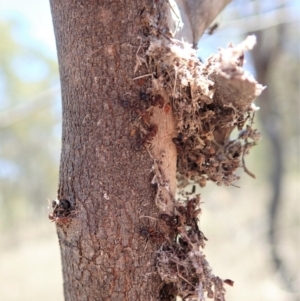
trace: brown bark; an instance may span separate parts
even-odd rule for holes
[[[156,220],[144,216],[158,217],[158,209],[154,204],[155,190],[151,186],[153,161],[139,139],[131,131],[131,126],[138,117],[138,113],[141,109],[140,93],[146,90],[147,81],[133,81],[136,61],[136,54],[140,44],[138,37],[143,34],[140,18],[143,9],[154,11],[155,1],[69,1],[50,0],[57,44],[62,89],[63,119],[62,148],[58,197],[59,201],[54,206],[57,213],[61,213],[62,217],[56,216],[52,217],[56,222],[61,251],[63,271],[65,300],[156,300],[161,282],[155,271],[154,255],[156,247],[154,242],[148,243],[145,251],[146,240],[140,234],[141,228],[150,226],[155,228]],[[63,217],[64,210],[68,213],[67,217]],[[177,157],[173,157],[174,167]]]

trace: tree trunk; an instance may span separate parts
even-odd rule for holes
[[[198,225],[200,196],[185,195],[183,202],[175,201],[176,171],[186,179],[192,179],[204,186],[207,179],[227,186],[237,178],[235,171],[244,161],[244,155],[255,143],[248,142],[248,137],[256,141],[257,132],[249,127],[241,132],[237,141],[229,141],[229,134],[235,126],[241,131],[253,110],[251,102],[263,90],[254,80],[245,76],[241,67],[243,63],[243,52],[253,48],[255,38],[251,37],[235,48],[231,46],[202,65],[196,56],[196,52],[189,44],[172,39],[176,31],[176,12],[168,0],[118,1],[88,1],[50,0],[57,45],[62,91],[63,113],[63,135],[58,199],[53,202],[53,211],[48,218],[56,222],[62,258],[65,300],[174,300],[176,294],[186,300],[202,300],[205,295],[216,300],[224,300],[223,280],[213,274],[202,252],[206,239]],[[207,15],[211,18],[215,13]],[[245,140],[243,145],[239,140]]]
[[[153,162],[142,143],[131,131],[131,125],[137,119],[141,101],[139,96],[146,91],[147,81],[133,81],[136,56],[140,43],[137,37],[143,35],[140,17],[142,10],[154,11],[155,1],[69,1],[50,0],[57,45],[62,91],[63,119],[62,147],[58,201],[54,206],[56,213],[55,218],[61,251],[63,271],[65,300],[75,301],[80,300],[153,300],[157,298],[161,281],[155,271],[154,253],[156,248],[155,243],[146,243],[146,239],[140,233],[141,229],[150,226],[155,228],[155,220],[144,216],[158,216],[158,209],[153,201],[155,194],[155,187],[151,186],[152,177],[151,170]],[[176,163],[176,156],[173,156],[174,167]]]

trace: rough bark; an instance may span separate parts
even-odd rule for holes
[[[175,200],[176,171],[188,180],[199,182],[203,187],[207,179],[219,184],[231,185],[237,178],[235,172],[238,167],[244,167],[244,156],[256,142],[259,135],[248,121],[256,109],[252,102],[262,89],[255,80],[245,74],[243,68],[243,53],[254,46],[256,38],[250,37],[235,47],[231,46],[210,58],[206,64],[202,64],[189,44],[173,39],[176,29],[176,22],[172,23],[174,12],[169,1],[157,0],[122,3],[115,1],[104,3],[93,0],[79,2],[51,0],[51,5],[58,51],[63,101],[63,143],[61,159],[58,200],[53,202],[53,211],[49,218],[56,222],[61,250],[66,300],[174,300],[176,294],[186,300],[203,300],[205,295],[216,300],[225,300],[223,283],[232,284],[231,280],[223,280],[213,274],[203,253],[206,238],[200,230],[198,223],[200,196],[185,195],[182,201]],[[236,140],[230,140],[229,135],[235,127],[240,131]]]
[[[154,11],[155,1],[65,1],[51,0],[51,7],[56,38],[62,90],[63,118],[62,148],[58,202],[54,205],[56,212],[55,218],[60,243],[63,271],[65,300],[149,300],[156,299],[161,281],[156,275],[154,260],[155,243],[149,243],[145,252],[146,239],[140,235],[141,227],[155,227],[155,220],[143,216],[157,217],[158,210],[153,201],[155,192],[151,185],[153,161],[140,141],[131,132],[131,125],[139,117],[140,94],[146,89],[147,83],[133,81],[136,56],[140,43],[138,36],[143,34],[141,25],[140,16],[143,9]],[[174,166],[177,160],[173,157]]]

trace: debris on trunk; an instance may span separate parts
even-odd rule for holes
[[[200,195],[184,194],[184,201],[175,200],[168,184],[168,169],[158,168],[160,160],[153,151],[155,144],[152,140],[160,127],[160,123],[154,125],[144,116],[153,114],[153,107],[163,110],[171,111],[175,126],[171,138],[177,149],[177,174],[178,186],[183,188],[190,180],[204,188],[207,181],[212,181],[219,185],[233,185],[239,178],[236,173],[238,168],[243,168],[248,175],[255,177],[246,167],[244,157],[260,138],[259,132],[252,128],[254,115],[259,108],[254,105],[253,100],[262,93],[263,87],[243,70],[244,52],[252,49],[256,41],[255,36],[250,36],[237,46],[231,44],[225,49],[220,49],[218,54],[212,55],[204,64],[197,58],[196,51],[187,43],[174,39],[158,9],[154,12],[142,11],[143,36],[139,38],[141,42],[137,55],[136,72],[142,64],[147,70],[146,74],[139,75],[135,78],[151,77],[151,85],[146,92],[149,97],[150,106],[140,119],[139,133],[154,161],[154,181],[158,189],[156,203],[161,210],[160,223],[167,228],[167,236],[157,252],[157,271],[165,284],[160,291],[160,300],[173,300],[177,295],[184,300],[204,300],[208,297],[220,301],[225,300],[223,283],[233,285],[233,281],[228,279],[224,280],[214,275],[203,253],[206,238],[199,228]],[[169,193],[172,204],[172,210],[166,213],[164,202],[166,192]],[[234,129],[237,133],[235,138],[230,136]],[[159,196],[164,195],[162,199],[158,200]]]
[[[152,89],[151,93],[155,96],[159,95],[164,89],[171,99],[176,126],[176,133],[174,133],[173,141],[177,147],[178,157],[177,169],[180,176],[193,180],[203,186],[208,179],[219,185],[223,184],[229,185],[238,179],[236,171],[239,167],[243,167],[243,157],[258,140],[260,136],[258,132],[252,129],[253,118],[257,108],[252,102],[264,89],[253,78],[246,74],[242,67],[244,52],[255,45],[255,36],[249,36],[244,42],[235,47],[231,45],[226,49],[221,49],[219,54],[211,56],[205,64],[201,63],[197,57],[195,51],[190,45],[180,41],[163,37],[153,38],[146,53],[151,70],[152,78]],[[236,128],[239,132],[236,139],[230,139],[230,134]]]

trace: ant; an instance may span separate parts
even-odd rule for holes
[[[179,224],[178,216],[171,216],[167,214],[163,213],[165,214],[161,214],[160,217],[163,221],[164,220],[167,225],[173,228],[176,228]]]
[[[154,106],[159,106],[159,108],[163,108],[164,104],[164,98],[159,94],[157,95],[155,95],[151,100],[151,105]]]
[[[71,211],[71,202],[65,199],[61,199],[63,200],[54,200],[52,201],[52,205],[53,211],[48,216],[51,222],[55,222],[57,224],[62,225],[66,224],[70,221]]]
[[[208,35],[212,35],[216,30],[219,26],[219,24],[218,23],[214,23],[213,25],[208,28],[207,33]]]
[[[144,92],[140,92],[140,99],[144,101],[149,101],[150,99],[150,94]]]
[[[196,197],[188,201],[187,206],[187,216],[190,218],[197,218],[198,214],[201,213],[201,209],[197,209],[195,208],[199,205],[200,199],[199,197]]]
[[[198,220],[198,216],[200,212],[201,214],[201,208],[197,209],[197,205],[198,206],[200,202],[200,198],[201,197],[197,196],[196,197],[192,199],[187,201],[187,205],[186,207],[182,206],[177,207],[178,212],[182,215],[185,216],[186,221],[186,225],[191,227],[190,234],[195,233],[201,241],[202,240],[208,240],[204,235],[199,229],[197,224]]]
[[[148,133],[144,136],[143,141],[144,145],[146,143],[149,143],[156,135],[158,131],[158,126],[155,124],[151,124],[148,129]]]
[[[48,217],[51,222],[55,222],[57,224],[62,225],[67,224],[70,220],[71,219],[67,216],[63,217],[57,217],[52,213],[51,212],[48,216]]]
[[[136,109],[135,110],[138,115],[139,115],[139,119],[143,122],[142,123],[148,126],[150,123],[150,116],[151,116],[150,112],[146,110]]]
[[[180,149],[183,149],[185,144],[184,145],[183,134],[181,133],[179,133],[177,137],[172,138],[173,143]]]
[[[234,284],[234,281],[229,279],[225,279],[223,282],[231,286],[235,285]]]
[[[161,243],[163,242],[165,238],[164,238],[163,234],[150,227],[148,228],[143,228],[140,230],[140,234],[148,241],[148,239],[149,239],[156,243]]]

